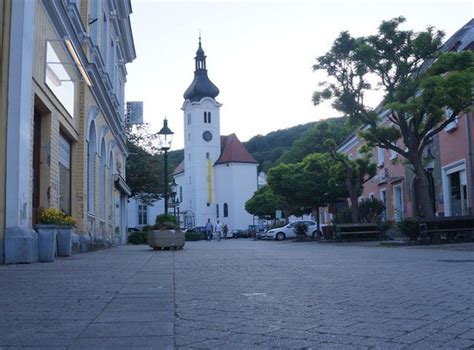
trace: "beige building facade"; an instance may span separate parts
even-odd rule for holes
[[[127,71],[125,65],[136,58],[130,22],[131,4],[129,0],[36,0],[17,0],[12,3],[12,27],[10,37],[18,38],[10,51],[9,59],[11,63],[8,72],[17,78],[8,80],[9,102],[7,117],[6,168],[6,219],[4,241],[4,259],[6,263],[34,262],[37,258],[37,241],[35,229],[42,209],[53,207],[60,209],[77,220],[76,234],[83,250],[90,244],[112,245],[125,243],[127,227],[125,212],[129,190],[125,180],[125,161],[126,157],[124,95]]]

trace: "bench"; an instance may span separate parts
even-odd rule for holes
[[[462,241],[468,240],[474,238],[474,216],[458,216],[456,217],[449,217],[425,219],[420,220],[420,240],[424,243],[432,242],[433,243],[438,243]]]
[[[377,224],[373,223],[358,223],[356,224],[340,224],[336,225],[336,239],[340,239],[339,240],[348,238],[351,239],[376,239],[380,237],[380,230]]]

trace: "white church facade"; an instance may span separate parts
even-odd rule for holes
[[[184,122],[184,159],[175,170],[173,176],[179,188],[178,196],[180,201],[180,208],[185,227],[196,226],[204,226],[209,218],[214,225],[218,219],[223,224],[227,224],[230,229],[245,229],[253,223],[253,217],[245,211],[245,202],[252,197],[257,188],[257,162],[238,139],[235,134],[224,136],[220,135],[220,110],[221,104],[215,99],[219,93],[218,89],[208,78],[206,66],[206,58],[199,39],[199,47],[196,53],[194,79],[184,94],[184,103],[182,107]]]

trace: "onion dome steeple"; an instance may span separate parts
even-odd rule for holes
[[[194,78],[191,84],[185,92],[183,97],[187,100],[193,101],[200,101],[202,98],[207,97],[215,98],[219,94],[219,90],[209,79],[207,75],[206,62],[206,57],[201,45],[201,37],[199,37],[199,46],[196,52],[195,61],[195,67]]]

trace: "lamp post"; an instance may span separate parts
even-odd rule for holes
[[[173,135],[174,133],[169,129],[168,124],[166,117],[164,118],[162,129],[158,133],[158,138],[159,142],[160,150],[164,152],[164,213],[167,214],[168,212],[168,155],[167,153],[171,146]]]

